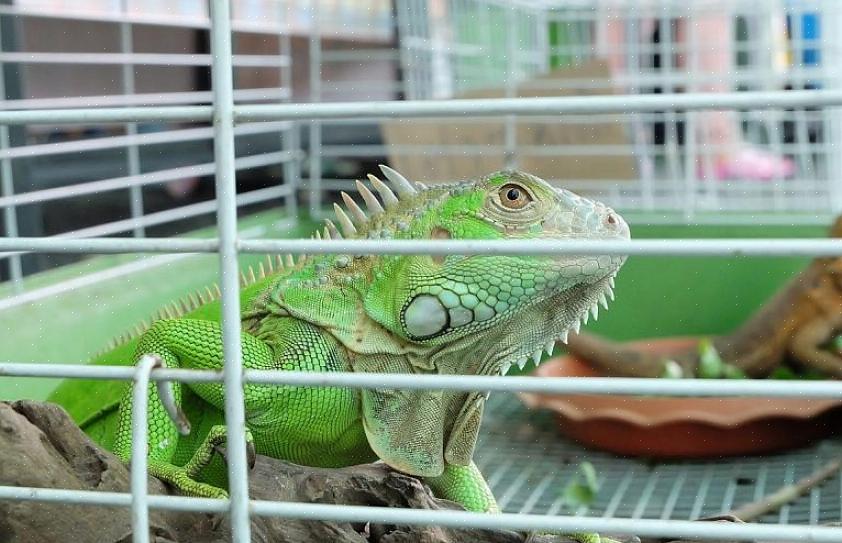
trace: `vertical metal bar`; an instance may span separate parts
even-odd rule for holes
[[[291,102],[293,98],[292,93],[292,50],[290,21],[282,17],[289,13],[283,9],[287,4],[279,2],[283,23],[284,32],[279,37],[279,52],[281,57],[286,60],[280,68],[280,86],[289,93],[284,102]],[[293,158],[284,162],[283,167],[284,182],[290,186],[291,190],[285,201],[287,215],[297,221],[298,215],[298,201],[297,190],[300,181],[299,174],[300,165],[297,158]],[[286,130],[282,131],[282,149],[290,153],[297,152],[299,145],[299,124],[293,121]]]
[[[132,395],[131,432],[132,436],[130,470],[131,510],[132,543],[149,543],[149,516],[147,479],[148,463],[148,433],[147,429],[148,421],[149,393],[150,376],[151,370],[161,362],[156,356],[145,355],[137,362],[133,383]]]
[[[697,168],[699,161],[699,152],[697,140],[697,132],[699,124],[699,113],[694,111],[684,112],[685,118],[685,129],[684,192],[684,218],[687,223],[691,222],[695,216],[698,181]],[[692,18],[694,14],[691,9],[685,22],[686,26],[685,51],[685,64],[689,59],[689,66],[686,67],[688,74],[687,87],[696,91],[699,69],[697,55],[693,54],[694,49],[699,47],[698,33]],[[707,173],[712,171],[705,162],[702,170]],[[706,154],[702,153],[703,159]]]
[[[653,201],[653,160],[650,156],[650,147],[642,115],[638,113],[633,113],[630,118],[633,145],[638,162],[639,170],[642,205],[645,210],[650,211],[654,208]],[[629,11],[626,14],[626,29],[625,34],[628,41],[626,63],[629,83],[626,91],[633,94],[642,94],[641,81],[644,74],[641,47],[641,40],[649,38],[643,35],[643,27],[640,14]]]
[[[824,152],[825,171],[831,205],[831,211],[835,214],[842,212],[842,185],[839,181],[842,170],[842,164],[837,151],[840,138],[839,122],[842,115],[842,109],[837,107],[827,108],[823,117],[824,139],[822,147]],[[840,39],[838,30],[842,25],[842,10],[837,2],[832,2],[832,9],[826,5],[822,11],[821,48],[820,67],[822,87],[827,88],[838,89],[842,84],[839,72],[838,63],[833,61],[840,45]]]
[[[232,540],[236,543],[249,543],[250,529],[244,411],[243,370],[241,357],[239,288],[238,275],[237,222],[233,106],[233,82],[230,4],[228,0],[211,0],[211,39],[212,65],[211,70],[214,111],[214,151],[216,168],[217,218],[220,253],[221,318],[223,339],[224,367],[225,415],[227,430],[228,471]]]
[[[14,183],[12,163],[12,158],[5,158],[0,161],[0,196],[14,196]],[[21,255],[12,255],[9,260],[9,275],[15,292],[22,292],[22,266]],[[18,237],[18,230],[17,209],[11,205],[4,209],[4,229],[6,237]],[[11,143],[9,125],[0,125],[0,150],[4,150],[10,147]],[[6,100],[5,69],[4,64],[0,62],[0,100]],[[0,40],[0,51],[2,51],[2,40]]]
[[[312,217],[317,218],[321,217],[322,193],[321,142],[321,122],[317,120],[310,121],[309,142],[309,180],[310,212]],[[316,1],[311,4],[312,14],[312,24],[309,39],[309,56],[310,98],[311,102],[321,102],[321,47],[320,2]]]
[[[128,0],[121,0],[121,13],[124,18],[120,23],[120,46],[122,54],[127,55],[133,53],[133,24],[125,20],[128,16]],[[138,221],[144,214],[142,187],[136,185],[129,188],[130,215],[133,220]],[[131,143],[126,147],[127,175],[135,176],[140,174],[140,163],[139,148],[136,143]],[[122,64],[122,85],[124,95],[130,95],[135,93],[135,76],[134,72],[135,66],[129,62]],[[145,237],[145,227],[138,222],[133,229],[134,237]],[[138,133],[137,123],[127,123],[126,128],[127,135],[134,136]]]
[[[509,5],[506,10],[507,40],[506,45],[506,75],[505,96],[510,99],[517,95],[517,70],[516,59],[518,48],[518,23],[514,5]],[[518,165],[516,127],[517,119],[516,115],[507,115],[505,119],[505,154],[504,163],[508,169],[516,169]]]

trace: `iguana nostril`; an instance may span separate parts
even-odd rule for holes
[[[613,213],[609,213],[606,220],[607,220],[607,223],[611,225],[616,225],[617,223],[617,221]]]

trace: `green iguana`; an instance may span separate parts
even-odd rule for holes
[[[512,365],[535,361],[600,303],[605,306],[624,256],[401,256],[315,255],[299,259],[281,258],[250,274],[241,292],[243,365],[248,368],[282,370],[489,375],[505,374]],[[438,496],[460,503],[468,510],[494,512],[498,506],[472,458],[486,396],[486,392],[371,390],[246,384],[245,389],[247,435],[250,451],[308,466],[336,467],[381,460],[397,470],[423,478]],[[366,211],[344,192],[345,209],[335,206],[342,233],[327,220],[324,238],[414,239],[586,239],[629,240],[626,222],[609,208],[521,172],[499,172],[475,181],[429,187],[409,181],[391,168],[381,167],[394,191],[374,176],[368,176],[380,200],[363,183],[356,183]],[[176,397],[193,428],[187,436],[180,435],[160,404],[155,387],[150,387],[148,467],[150,473],[190,496],[226,497],[226,472],[216,447],[225,441],[222,383],[171,383]],[[220,369],[223,359],[218,291],[209,290],[163,311],[151,325],[146,324],[94,360],[95,364],[128,365],[146,354],[156,354],[171,368]],[[67,381],[50,398],[65,407],[87,433],[126,462],[130,459],[131,396],[125,383]]]
[[[736,368],[748,377],[759,378],[767,377],[784,362],[789,360],[807,369],[816,371],[831,378],[842,378],[842,357],[827,348],[832,339],[842,332],[842,257],[821,257],[813,260],[807,267],[794,277],[744,323],[733,332],[711,338],[712,348],[726,364]],[[567,350],[607,375],[625,377],[697,376],[701,375],[702,351],[695,343],[665,352],[654,352],[620,344],[585,332],[569,336]],[[829,237],[842,238],[842,216],[830,227]]]

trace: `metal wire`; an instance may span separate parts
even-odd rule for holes
[[[842,105],[842,91],[828,90],[746,92],[737,94],[699,93],[645,95],[621,95],[582,97],[518,98],[361,102],[249,105],[237,105],[232,108],[234,122],[285,120],[356,119],[522,115],[542,115],[653,112],[668,110],[698,111],[698,110],[827,107]],[[70,123],[162,121],[209,121],[214,111],[208,106],[172,106],[168,107],[139,107],[86,109],[56,109],[9,111],[0,111],[0,124],[61,124]]]
[[[147,432],[150,374],[152,369],[160,365],[160,359],[151,355],[145,355],[138,362],[134,370],[134,380],[132,392],[131,435],[132,435],[130,473],[131,509],[131,519],[133,543],[149,543],[149,509],[147,501],[148,444],[148,430]]]
[[[634,379],[542,379],[513,377],[437,376],[243,371],[241,360],[237,252],[412,254],[592,254],[708,256],[712,255],[841,256],[842,242],[835,240],[648,240],[625,243],[541,240],[530,242],[348,240],[327,242],[304,240],[245,241],[237,239],[233,126],[235,121],[403,118],[430,116],[442,117],[647,112],[673,110],[789,108],[842,105],[842,91],[751,92],[738,94],[666,94],[655,96],[580,97],[314,104],[234,105],[232,67],[241,57],[232,57],[230,8],[228,0],[212,0],[211,19],[213,106],[103,108],[95,110],[54,109],[35,111],[0,111],[0,124],[167,121],[213,121],[217,181],[219,239],[201,240],[153,239],[64,239],[20,238],[0,240],[0,250],[19,251],[120,253],[125,252],[219,252],[225,368],[222,372],[156,369],[147,361],[136,367],[0,364],[0,375],[135,379],[133,431],[132,494],[0,487],[0,498],[132,507],[135,542],[148,540],[148,507],[192,511],[230,512],[234,541],[249,541],[249,514],[325,520],[532,530],[627,532],[641,535],[720,539],[763,539],[769,541],[842,541],[842,529],[821,527],[707,524],[687,521],[569,517],[515,514],[487,515],[450,511],[429,511],[248,501],[243,393],[243,382],[322,386],[421,388],[475,390],[719,396],[723,395],[842,398],[842,384],[831,382],[783,382]],[[228,461],[231,501],[146,495],[146,391],[148,380],[223,381],[225,385],[225,412],[228,431]],[[165,58],[132,57],[127,62],[163,62]],[[119,57],[87,56],[89,62],[113,62]],[[618,493],[607,514],[615,510],[623,493]],[[633,474],[627,473],[621,488],[629,488]],[[502,478],[507,466],[488,479]],[[734,489],[722,501],[733,502]],[[263,63],[259,57],[245,62]],[[188,62],[208,62],[205,57]]]
[[[690,538],[702,540],[751,540],[758,539],[771,542],[793,542],[838,543],[842,537],[842,528],[834,527],[717,523],[690,521],[642,519],[618,519],[572,516],[557,516],[504,513],[490,514],[441,510],[437,511],[379,507],[260,501],[253,500],[247,504],[254,515],[306,520],[317,519],[338,522],[351,522],[408,525],[436,525],[457,528],[502,529],[525,531],[535,530],[574,533],[578,532],[633,533],[643,536]],[[131,499],[130,494],[90,491],[66,490],[0,486],[0,499],[8,499],[111,506],[129,505]],[[227,505],[226,500],[215,500],[177,496],[148,496],[149,508],[182,511],[222,512]]]
[[[448,390],[471,391],[475,390],[509,392],[516,391],[562,394],[672,395],[677,396],[733,396],[799,398],[842,398],[842,382],[832,381],[718,380],[692,379],[616,378],[528,377],[334,372],[328,373],[245,369],[242,376],[243,382],[252,383],[297,386],[373,388],[391,387],[410,390]],[[0,376],[77,378],[110,380],[132,379],[133,367],[115,366],[56,364],[45,365],[7,362],[0,364]],[[180,382],[218,382],[224,379],[220,371],[177,369],[156,369],[150,374],[153,381],[176,380]]]
[[[641,255],[662,256],[676,255],[697,257],[708,256],[769,256],[782,257],[805,256],[842,256],[842,239],[770,239],[649,239],[621,241],[532,239],[527,244],[520,240],[389,240],[362,239],[325,241],[312,239],[240,240],[236,242],[239,251],[246,253],[336,254],[405,255],[446,255],[450,254],[473,255]],[[163,238],[129,239],[93,238],[85,239],[20,237],[16,238],[0,238],[0,251],[30,251],[64,253],[118,253],[215,252],[220,245],[217,239],[181,239]]]
[[[231,31],[231,8],[229,0],[211,0],[211,24],[212,78],[214,97],[214,150],[216,165],[216,188],[218,204],[217,221],[219,240],[222,338],[223,344],[224,404],[229,492],[231,497],[230,514],[233,543],[248,543],[251,539],[245,423],[244,391],[242,379],[241,332],[238,263],[235,148],[234,147],[233,82]]]

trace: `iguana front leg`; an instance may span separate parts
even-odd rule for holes
[[[483,476],[475,464],[471,462],[468,466],[459,466],[451,464],[446,464],[443,474],[437,477],[430,477],[424,479],[429,486],[437,497],[458,503],[470,511],[495,513],[500,512],[496,501]]]
[[[821,348],[832,339],[833,335],[839,332],[842,327],[842,314],[837,313],[832,316],[828,314],[820,315],[808,322],[803,324],[795,333],[790,343],[789,350],[792,357],[803,366],[817,370],[823,373],[836,378],[842,378],[842,357]]]
[[[148,468],[150,474],[173,485],[185,494],[204,497],[228,497],[223,489],[195,480],[198,473],[211,461],[217,446],[225,441],[225,427],[221,425],[213,426],[194,452],[192,458],[183,466],[176,466],[172,462],[179,440],[179,434],[174,424],[165,413],[154,385],[149,388],[148,441]],[[167,368],[221,369],[223,363],[222,336],[219,324],[211,321],[183,319],[157,321],[140,339],[135,355],[135,361],[147,354],[157,354],[163,361]],[[131,392],[122,397],[119,409],[119,419],[114,451],[124,462],[129,462],[131,454]],[[241,339],[243,358],[253,364],[270,364],[273,358],[273,352],[267,344],[243,332]],[[223,405],[223,392],[221,383],[211,383],[202,385],[203,392],[213,404]],[[183,384],[174,381],[172,385],[176,403],[181,405]],[[251,434],[247,430],[247,437],[253,457],[254,446]]]
[[[437,477],[428,477],[424,479],[433,491],[436,497],[456,502],[469,511],[491,513],[499,513],[500,511],[495,499],[486,481],[473,461],[467,466],[459,466],[451,464],[445,464],[445,469],[442,475]],[[610,543],[611,541],[593,533],[578,533],[576,534],[561,534],[580,543]],[[531,541],[537,533],[528,534],[527,541]]]

